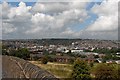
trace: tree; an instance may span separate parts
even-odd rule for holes
[[[92,76],[93,74],[94,76],[97,80],[115,80],[116,76],[116,73],[114,69],[111,65],[106,65],[108,64],[100,63],[102,64],[98,64],[92,68],[91,72]]]
[[[9,54],[6,50],[2,49],[2,55],[9,55]],[[0,52],[1,52],[1,51],[0,50]]]
[[[52,57],[48,56],[46,56],[49,62],[53,62],[54,60]]]
[[[89,67],[93,67],[94,65],[94,63],[92,62],[88,64],[91,66]]]
[[[16,58],[18,54],[16,50],[11,49],[9,52],[9,56],[16,56]]]
[[[0,44],[0,52],[2,52],[2,55],[9,55],[9,53],[7,51],[8,47],[4,45]]]
[[[107,62],[105,61],[108,60],[112,59],[112,55],[110,54],[106,54],[103,58],[103,62]]]
[[[42,58],[41,61],[42,64],[47,64],[48,60],[48,57],[46,56]]]
[[[72,75],[71,75],[73,79],[78,80],[90,80],[91,79],[89,73],[89,68],[86,62],[79,59],[76,59],[73,66],[73,70]]]
[[[30,58],[30,54],[28,50],[29,49],[23,48],[19,48],[21,49],[18,49],[15,56],[21,58],[26,59]]]

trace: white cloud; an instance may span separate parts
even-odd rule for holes
[[[35,24],[42,22],[40,23],[46,22],[46,23],[50,21],[53,21],[54,19],[55,18],[49,15],[46,15],[42,13],[37,13],[34,15],[32,15],[31,21],[35,23],[37,23]]]
[[[92,7],[92,12],[98,15],[98,16],[97,20],[90,25],[85,29],[81,30],[79,33],[75,34],[77,37],[86,38],[90,38],[91,40],[91,38],[95,39],[93,38],[98,39],[108,39],[117,40],[118,38],[118,3],[116,2],[111,2],[111,0],[107,1],[105,1],[100,4],[102,5],[96,5],[98,4],[94,5],[93,9]]]
[[[10,6],[7,2],[3,2],[2,5],[2,18],[4,19],[8,18],[8,14],[9,12]]]
[[[68,28],[63,32],[62,31],[61,35],[68,35],[66,36],[71,35],[69,36],[73,35],[74,31],[73,31],[69,28]]]
[[[56,2],[51,3],[43,2],[34,4],[36,5],[30,6],[25,6],[27,5],[23,2],[20,2],[18,6],[14,7],[4,2],[3,5],[3,10],[4,14],[1,16],[4,16],[3,21],[3,37],[5,33],[5,35],[9,35],[5,38],[12,38],[10,37],[17,38],[45,38],[47,37],[52,38],[52,37],[56,38],[61,37],[68,38],[99,38],[103,39],[107,36],[115,33],[116,35],[116,32],[112,31],[117,29],[117,25],[116,22],[117,22],[116,18],[117,12],[116,13],[117,8],[115,7],[110,8],[113,6],[117,5],[113,3],[104,2],[100,5],[95,5],[91,11],[98,15],[98,19],[92,24],[88,26],[89,27],[85,29],[80,31],[76,29],[75,30],[71,30],[73,29],[75,24],[79,23],[79,24],[84,22],[88,17],[89,19],[88,10],[87,12],[85,8],[86,8],[87,2],[66,2],[62,3]],[[10,34],[7,33],[12,33],[12,37]],[[114,35],[113,35],[112,38],[116,36]],[[103,35],[105,36],[102,36]]]
[[[70,10],[65,10],[60,13],[59,14],[59,11],[57,15],[52,15],[48,14],[50,15],[40,12],[38,12],[33,15],[32,16],[31,21],[32,21],[34,25],[32,26],[31,27],[29,31],[29,29],[24,33],[29,34],[39,34],[47,32],[49,32],[48,36],[54,33],[57,35],[59,35],[69,27],[69,25],[74,24],[74,22],[78,21],[78,23],[80,19],[81,20],[83,21],[87,18],[88,14],[87,16],[87,11],[83,9],[68,9]],[[44,6],[43,3],[42,6]],[[47,4],[48,6],[48,3]],[[50,7],[50,4],[49,5]]]
[[[16,31],[16,27],[14,27],[14,25],[6,23],[3,23],[2,32],[6,34],[11,33],[15,31]]]
[[[2,4],[0,4],[0,39],[2,39]]]
[[[52,3],[48,2],[44,2],[40,3],[39,2],[34,5],[36,6],[33,6],[32,10],[34,13],[38,12],[42,13],[40,12],[45,13],[50,13],[54,14],[63,13],[61,12],[66,11],[72,9],[81,9],[85,8],[85,7],[87,3],[88,2],[79,2],[73,1],[71,2],[60,2],[62,3],[58,2],[50,2]],[[88,0],[88,1],[89,1],[90,0]]]
[[[88,26],[87,30],[94,31],[110,31],[111,29],[111,31],[119,29],[118,28],[118,5],[117,4],[119,3],[115,2],[110,2],[104,1],[104,3],[103,1],[101,5],[95,5],[92,10],[94,13],[98,15],[98,19],[92,24],[89,26]]]
[[[74,24],[74,22],[78,21],[79,23],[79,19],[83,20],[87,17],[87,13],[83,10],[79,11],[81,10],[74,9],[72,10],[64,11],[58,15],[53,16],[41,13],[37,13],[33,15],[32,16],[31,21],[33,22],[33,26],[24,33],[29,34],[38,34],[38,35],[42,33],[49,32],[48,36],[54,33],[58,35],[59,35],[67,29],[69,28],[69,25]]]
[[[80,32],[75,34],[76,36],[76,37],[80,38],[84,38],[87,39],[85,38],[90,39],[100,39],[113,40],[118,40],[118,32],[116,31],[101,31],[103,32],[99,31],[89,31],[84,30],[80,31]]]
[[[70,20],[70,19],[84,19],[85,17],[87,17],[87,12],[85,10],[72,9],[73,10],[65,11],[60,16],[63,16],[63,18],[65,18],[67,20],[67,19]],[[84,17],[84,18],[83,18]]]
[[[27,34],[35,34],[40,32],[44,29],[41,27],[37,26],[37,27],[30,29],[25,32]]]
[[[100,16],[104,16],[113,15],[117,15],[118,11],[118,2],[114,2],[104,1],[99,5],[96,4],[92,9],[92,11]]]
[[[113,31],[118,29],[118,26],[117,17],[113,16],[100,16],[94,23],[89,26],[86,30],[91,31]]]
[[[14,7],[10,9],[10,13],[8,14],[9,18],[12,18],[16,16],[29,16],[30,14],[30,12],[29,12],[31,8],[31,6],[25,6],[27,5],[23,2],[20,2],[19,5],[19,7]]]
[[[31,9],[35,12],[38,12],[49,13],[47,12],[52,13],[56,13],[61,12],[68,9],[70,7],[68,5],[60,3],[53,3],[55,2],[51,3],[51,6],[50,3],[36,3],[34,7]]]

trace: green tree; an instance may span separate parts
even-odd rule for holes
[[[110,65],[106,65],[108,64],[100,63],[102,64],[98,64],[91,69],[91,74],[95,76],[94,77],[98,80],[115,80],[116,76],[116,72],[112,66]]]
[[[10,50],[10,54],[9,52],[10,56],[15,56],[23,59],[27,59],[30,58],[30,51],[29,53],[28,49],[24,48],[21,48],[17,50]]]
[[[94,65],[94,63],[92,62],[88,64],[91,66],[89,67],[93,67]]]
[[[73,66],[73,71],[71,77],[76,80],[90,80],[91,79],[89,73],[89,68],[86,62],[79,59],[76,59]]]
[[[4,45],[0,44],[0,51],[2,54],[3,55],[9,55],[9,53],[7,51],[8,47]]]
[[[9,56],[15,56],[18,57],[16,55],[18,54],[16,50],[11,49],[9,52]]]
[[[103,62],[107,62],[105,61],[108,60],[112,59],[112,55],[110,54],[106,54],[103,58]]]

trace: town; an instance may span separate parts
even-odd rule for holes
[[[24,59],[33,61],[36,60],[43,60],[41,59],[45,57],[50,58],[47,60],[51,62],[68,63],[72,63],[76,58],[80,58],[80,59],[88,62],[88,63],[92,62],[103,63],[113,63],[120,64],[120,50],[118,44],[119,46],[120,42],[119,41],[105,40],[101,40],[83,39],[28,39],[24,40],[20,39],[22,40],[3,40],[2,43],[2,54],[5,55],[16,56],[21,58],[24,56],[25,58],[22,59]],[[22,57],[21,54],[23,54],[21,50],[21,52],[20,55],[16,55],[18,54],[14,52],[21,49],[25,49],[29,52],[26,58],[24,54]]]

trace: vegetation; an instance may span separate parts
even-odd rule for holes
[[[89,63],[89,64],[84,61],[79,60],[81,59],[76,59],[75,62],[72,58],[70,62],[72,64],[61,64],[55,63],[49,64],[49,62],[53,62],[56,60],[54,59],[49,55],[48,51],[44,50],[43,53],[46,55],[39,61],[38,61],[40,58],[36,56],[32,59],[36,60],[36,62],[42,62],[40,63],[33,63],[39,66],[44,69],[48,70],[49,72],[53,74],[57,77],[62,78],[74,78],[76,80],[91,80],[89,79],[94,78],[98,80],[102,80],[111,79],[109,80],[119,79],[120,71],[120,65],[115,64],[97,63],[99,64],[93,63]],[[4,55],[15,56],[26,60],[30,58],[30,51],[29,53],[28,49],[24,48],[14,49],[8,49],[11,47],[6,46],[2,46],[2,54]],[[107,60],[111,60],[109,59],[116,60],[120,60],[120,57],[117,57],[115,54],[115,53],[120,52],[120,49],[113,48],[111,49],[106,49],[102,48],[104,49],[96,49],[92,51],[92,52],[103,53],[106,55],[106,56],[102,58],[104,62]],[[87,56],[77,54],[73,54],[72,55],[71,50],[70,50],[67,55],[72,56],[76,57],[75,58],[79,57],[82,58],[86,58]],[[90,50],[85,50],[85,52],[91,52]],[[98,58],[100,57],[96,55],[93,57]],[[52,55],[55,55],[55,52],[52,52]],[[44,44],[46,45],[45,42]],[[58,44],[60,43],[55,43]]]
[[[81,59],[77,59],[74,64],[73,66],[73,70],[72,75],[71,75],[73,79],[78,80],[90,80],[91,79],[89,73],[89,68],[86,62],[84,61],[79,60]]]
[[[100,64],[98,64],[93,67],[92,66],[91,73],[94,77],[95,78],[98,80],[117,80],[118,79],[118,75],[119,75],[117,71],[118,71],[118,68],[114,68],[119,65],[114,65],[113,67],[113,64],[108,64],[110,65],[102,63]]]
[[[104,63],[108,60],[120,60],[120,57],[118,57],[114,54],[107,54],[102,58]]]
[[[93,52],[106,54],[115,53],[120,52],[120,48],[114,48],[110,49],[106,48],[103,48],[99,49],[94,49],[93,51],[89,50],[84,50],[84,52]]]
[[[106,49],[108,48],[103,48],[101,49],[94,49],[93,52],[100,53],[102,53],[107,54],[120,52],[120,49],[118,48]]]
[[[47,64],[48,60],[48,57],[46,56],[42,58],[41,61],[42,64]]]
[[[34,56],[33,58],[32,56],[32,60],[37,61],[39,60],[39,57],[38,56]]]
[[[20,48],[16,50],[14,49],[9,49],[7,52],[7,47],[5,46],[1,47],[3,48],[2,51],[2,55],[6,55],[18,57],[24,59],[25,59],[25,60],[30,58],[30,51],[29,53],[28,49],[24,48]]]
[[[39,61],[29,61],[32,63],[46,70],[58,78],[70,78],[70,75],[72,71],[72,65],[71,64],[67,64],[55,63],[51,62],[53,63],[49,62],[46,64],[41,64],[41,62]]]
[[[120,72],[120,65],[116,64],[112,64],[100,63],[91,63],[89,64],[83,61],[81,61],[79,59],[75,60],[74,64],[65,64],[49,62],[46,64],[41,64],[41,62],[39,61],[32,61],[30,62],[48,71],[52,74],[56,76],[58,78],[71,78],[77,80],[88,80],[92,79],[99,80],[118,80],[120,77],[119,78]]]

